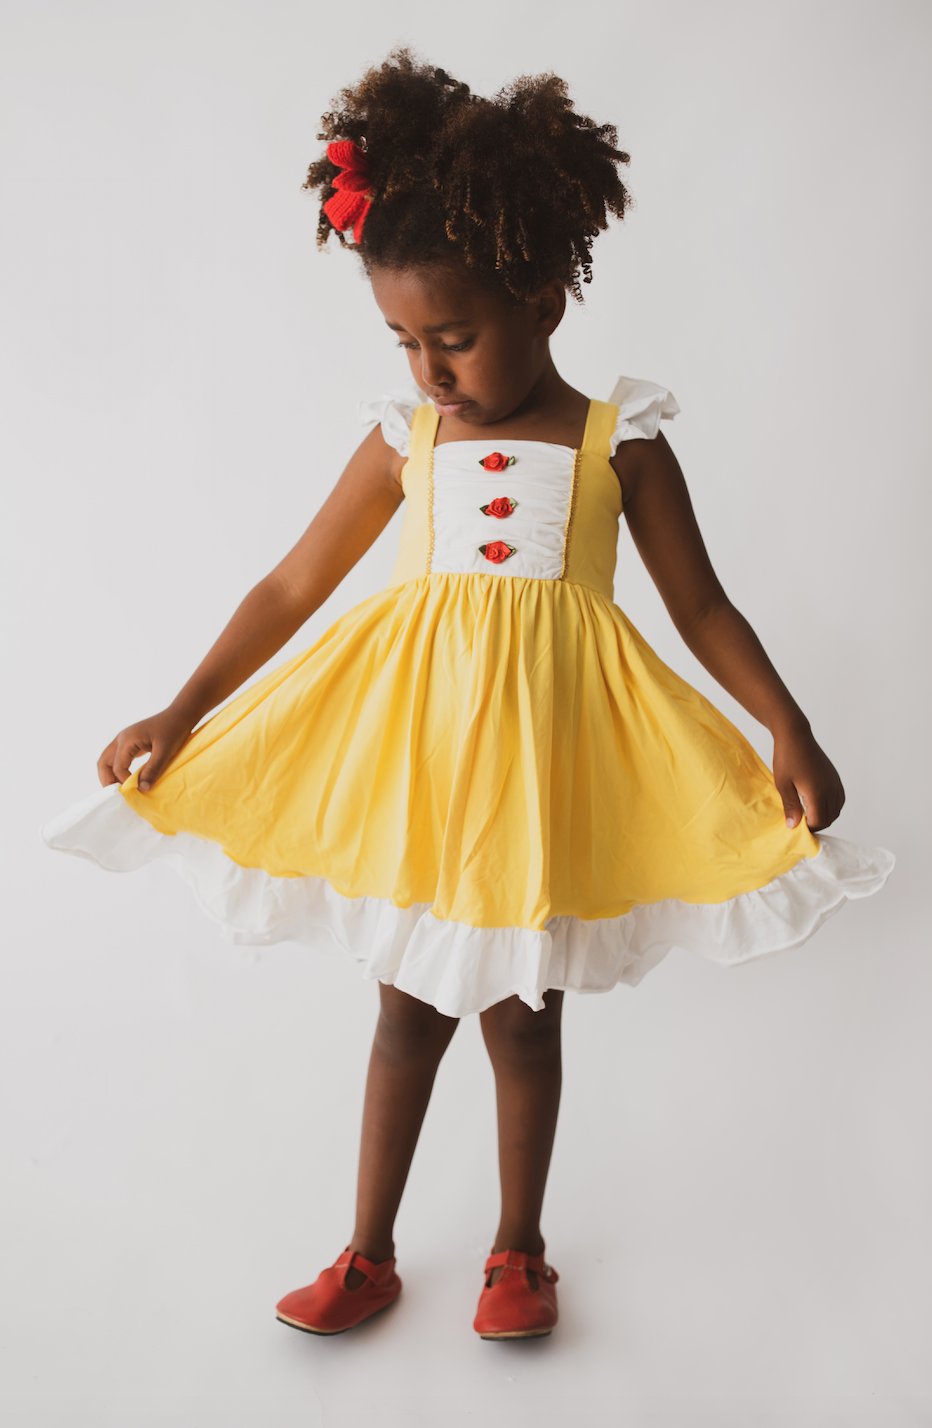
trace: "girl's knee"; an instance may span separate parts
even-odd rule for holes
[[[384,984],[380,988],[380,1013],[376,1031],[376,1041],[382,1051],[394,1056],[409,1056],[440,1052],[446,1047],[458,1024],[457,1019],[444,1016],[431,1005]]]
[[[548,993],[545,997],[545,1009],[535,1013],[516,997],[495,1005],[482,1014],[482,1029],[491,1060],[518,1065],[533,1065],[559,1059],[561,1042],[561,1024],[560,1020],[562,993]]]

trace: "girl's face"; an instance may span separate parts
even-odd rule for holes
[[[533,301],[513,303],[476,279],[463,264],[440,263],[401,270],[375,268],[370,275],[374,296],[390,329],[398,334],[399,343],[407,352],[412,374],[418,386],[432,399],[439,414],[477,427],[503,420],[522,406],[550,367],[549,340],[565,311],[565,292],[559,283],[550,284]]]

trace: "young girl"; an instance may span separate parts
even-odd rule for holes
[[[281,1321],[319,1335],[348,1330],[398,1297],[392,1228],[437,1068],[461,1016],[478,1011],[497,1086],[502,1211],[473,1327],[486,1339],[543,1336],[557,1323],[556,1272],[546,1264],[539,1220],[561,1092],[560,1025],[563,992],[634,984],[676,944],[728,965],[799,945],[848,898],[874,893],[893,865],[889,854],[814,835],[837,819],[845,797],[839,777],[745,619],[729,602],[709,562],[678,465],[658,426],[679,408],[663,387],[622,378],[607,402],[589,399],[559,376],[548,349],[567,297],[590,279],[591,240],[627,207],[614,130],[575,113],[559,78],[522,79],[490,101],[402,51],[365,76],[322,121],[327,154],[312,165],[306,186],[321,193],[320,243],[334,234],[361,257],[383,320],[406,354],[421,400],[388,400],[324,506],[284,561],[249,594],[193,676],[167,709],[120,732],[98,761],[103,791],[44,830],[48,843],[122,871],[168,855],[237,942],[316,941],[328,932],[380,982],[381,1005],[365,1095],[355,1228],[348,1248],[311,1286],[289,1293],[277,1307]],[[730,722],[659,660],[611,601],[620,512],[687,647],[774,737],[773,776]],[[201,722],[278,651],[339,584],[405,501],[400,549],[390,586],[341,618],[318,642]]]

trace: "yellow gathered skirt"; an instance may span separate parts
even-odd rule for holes
[[[744,738],[712,705],[663,664],[614,606],[592,590],[569,583],[474,574],[426,576],[372,597],[337,621],[317,643],[239,696],[195,733],[153,790],[140,794],[135,775],[121,790],[130,807],[162,834],[186,832],[219,845],[235,864],[282,878],[321,877],[346,898],[382,898],[401,908],[430,903],[435,916],[474,927],[542,930],[552,917],[608,919],[665,899],[716,904],[760,887],[820,850],[805,824],[789,831],[771,774]]]

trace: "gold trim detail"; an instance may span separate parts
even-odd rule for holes
[[[574,461],[570,496],[568,506],[563,545],[561,570],[559,579],[563,581],[566,577],[569,544],[571,529],[575,513],[577,500],[578,480],[581,463],[582,453],[581,449],[576,449],[574,453]]]
[[[431,447],[428,460],[427,483],[428,529],[428,548],[425,575],[431,575],[435,540],[434,517],[434,481],[433,477],[434,465],[434,448]]]

